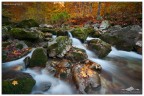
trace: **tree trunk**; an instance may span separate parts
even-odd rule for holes
[[[100,20],[101,18],[100,14],[101,8],[101,2],[98,2],[98,7],[97,16],[97,20]]]

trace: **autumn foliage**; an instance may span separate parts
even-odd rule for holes
[[[11,17],[11,20],[15,22],[16,22],[27,19],[33,19],[40,23],[49,23],[56,24],[56,23],[60,25],[65,22],[71,23],[77,25],[82,25],[87,22],[89,21],[98,22],[97,20],[97,16],[99,3],[97,2],[3,2],[2,5],[2,14],[5,16]],[[100,9],[100,16],[102,17],[100,21],[104,19],[110,20],[111,24],[113,25],[117,24],[122,25],[130,25],[135,24],[142,25],[142,2],[101,2]]]

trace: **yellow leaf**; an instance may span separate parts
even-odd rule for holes
[[[12,83],[14,86],[18,84],[18,81],[14,80]]]

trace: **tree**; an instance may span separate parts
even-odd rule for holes
[[[97,16],[97,20],[101,20],[103,18],[100,16],[101,6],[101,2],[98,2],[98,7]]]

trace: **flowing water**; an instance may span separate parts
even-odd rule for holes
[[[85,50],[88,56],[88,59],[101,65],[102,67],[102,73],[100,74],[102,86],[98,93],[103,94],[107,94],[105,93],[112,94],[112,93],[119,94],[127,94],[131,93],[124,90],[131,87],[133,90],[137,89],[138,91],[133,92],[134,93],[141,93],[142,91],[142,55],[140,55],[134,52],[130,52],[119,50],[118,51],[115,47],[111,47],[112,51],[104,58],[103,59],[97,58],[96,54],[95,54],[91,51],[86,48],[86,46],[80,42],[81,41],[77,39],[72,37],[71,33],[69,33],[70,37],[71,38],[73,42],[72,45],[75,47],[77,47]],[[100,38],[94,38],[88,37],[87,40],[98,39]],[[132,93],[132,90],[131,92]]]
[[[100,74],[101,81],[101,85],[100,89],[96,91],[96,95],[97,93],[100,94],[126,94],[131,92],[133,91],[128,91],[125,89],[130,88],[133,90],[138,90],[134,92],[141,93],[142,91],[142,55],[140,55],[134,52],[130,52],[118,50],[116,48],[112,47],[112,51],[106,57],[102,59],[97,58],[96,54],[95,54],[91,51],[87,49],[86,45],[82,44],[78,39],[72,37],[71,33],[69,33],[69,35],[72,40],[72,46],[83,49],[85,50],[88,56],[88,59],[92,60],[92,61],[97,63],[101,65],[102,67],[102,71]],[[24,69],[23,72],[30,73],[32,76],[36,81],[36,83],[32,91],[32,94],[42,93],[43,94],[74,94],[73,90],[70,86],[70,85],[56,78],[51,74],[44,69],[40,69],[36,68],[30,69],[28,67],[25,71]],[[15,66],[19,66],[24,65],[24,62],[23,61],[26,56],[22,58],[21,59],[9,62],[3,63],[2,68],[3,66],[3,70],[7,68],[10,69],[14,67]],[[45,82],[52,84],[49,90],[47,91],[42,91],[42,89],[40,86],[41,82],[42,83]],[[98,38],[94,38],[88,37],[87,40],[95,39],[99,39]],[[28,54],[28,56],[31,56],[32,53],[34,49],[33,49],[31,53]],[[56,38],[54,35],[53,38]]]

